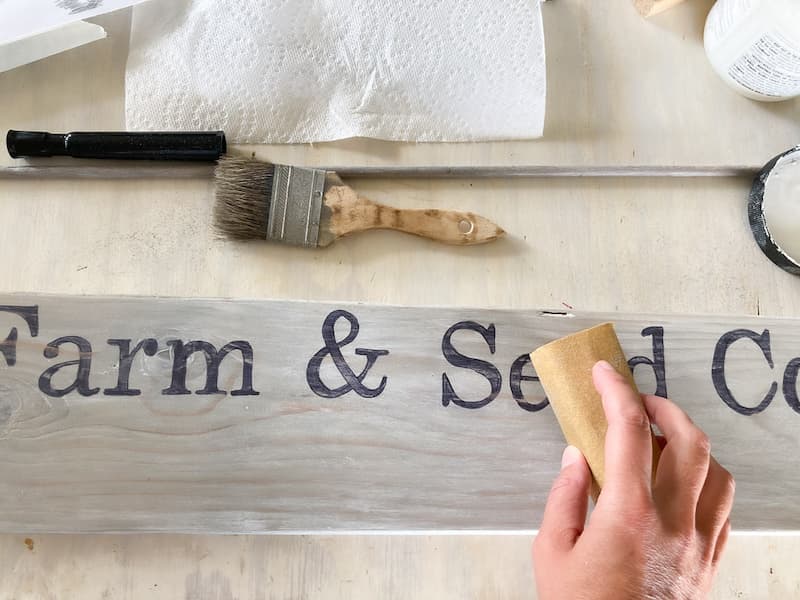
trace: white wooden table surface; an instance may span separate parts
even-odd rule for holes
[[[355,182],[365,195],[402,206],[449,206],[481,212],[507,228],[509,239],[485,248],[449,248],[391,233],[371,233],[341,241],[323,253],[216,241],[208,229],[213,186],[207,181],[0,181],[0,220],[4,227],[4,259],[0,264],[0,291],[339,300],[400,304],[496,307],[560,307],[563,303],[581,310],[800,316],[800,281],[771,265],[752,242],[745,213],[747,180],[400,181]],[[600,2],[557,0],[543,6],[548,52],[548,113],[543,140],[511,143],[415,145],[356,140],[310,146],[248,147],[263,159],[304,164],[360,164],[759,165],[800,140],[800,102],[760,105],[735,95],[714,75],[702,52],[702,24],[711,0],[692,0],[650,21],[641,20],[627,0]],[[112,536],[2,535],[0,539],[0,596],[14,598],[488,598],[534,598],[527,536],[203,536],[147,535]],[[0,75],[0,129],[83,130],[123,128],[123,88],[129,14],[125,12],[97,20],[108,28],[109,39]],[[793,560],[800,548],[797,535],[734,535],[715,592],[715,598],[788,598],[800,595],[800,578]]]

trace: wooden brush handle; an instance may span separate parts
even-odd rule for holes
[[[327,245],[337,238],[356,232],[372,229],[391,229],[450,244],[463,245],[479,244],[492,241],[505,234],[504,230],[485,218],[470,212],[465,212],[434,209],[401,209],[383,205],[357,195],[353,189],[343,184],[329,186],[325,194],[323,214],[320,230],[319,246]]]

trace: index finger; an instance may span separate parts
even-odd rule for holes
[[[599,361],[593,368],[592,372],[594,384],[601,397],[608,425],[605,441],[605,473],[604,492],[609,491],[627,496],[637,493],[646,498],[651,498],[652,452],[652,435],[649,418],[639,394],[607,361]]]

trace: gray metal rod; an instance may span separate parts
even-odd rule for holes
[[[760,170],[743,166],[736,167],[668,166],[562,166],[528,165],[526,166],[434,166],[412,167],[324,167],[336,172],[342,177],[363,178],[418,178],[441,179],[501,178],[582,177],[752,177]]]
[[[528,166],[355,166],[319,167],[336,172],[343,178],[396,179],[413,179],[559,178],[644,177],[667,178],[736,177],[753,177],[759,172],[758,168],[742,166],[564,166],[530,165]],[[107,165],[79,165],[73,166],[55,165],[51,166],[27,165],[0,167],[0,179],[134,179],[165,178],[184,179],[209,178],[213,176],[214,165],[193,163],[181,164],[165,163],[145,164],[116,164]]]

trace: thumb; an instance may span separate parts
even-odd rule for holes
[[[561,470],[553,484],[547,502],[538,536],[540,542],[555,551],[566,552],[572,549],[584,528],[588,506],[588,499],[591,477],[588,465],[580,450],[573,446],[567,446],[563,453]]]

